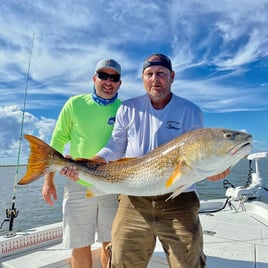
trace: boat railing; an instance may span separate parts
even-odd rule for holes
[[[18,232],[15,237],[6,238],[2,237],[0,241],[0,259],[8,256],[27,251],[41,247],[61,242],[62,238],[62,223],[55,223],[50,225],[42,226],[34,228],[25,232]]]

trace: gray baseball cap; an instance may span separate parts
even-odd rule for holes
[[[95,72],[97,72],[104,68],[109,69],[111,69],[115,71],[120,75],[121,75],[121,68],[120,64],[116,61],[112,59],[103,59],[105,60],[101,60],[97,63],[96,67]]]

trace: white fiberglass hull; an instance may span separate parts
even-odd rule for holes
[[[268,267],[268,205],[262,202],[256,201],[241,203],[238,201],[231,201],[224,209],[214,213],[213,211],[223,207],[225,203],[224,199],[201,201],[201,207],[200,212],[206,211],[206,213],[200,213],[200,217],[204,233],[204,250],[207,257],[207,267],[210,268],[218,267],[223,268],[253,268],[251,267],[261,268]],[[71,251],[63,249],[61,243],[61,223],[57,223],[18,233],[14,238],[8,238],[0,237],[1,261],[1,268],[30,268],[42,268],[40,267],[52,268],[59,267],[70,268],[70,258]],[[161,245],[158,241],[157,243],[154,254],[148,267],[153,268],[160,268],[168,267]],[[93,252],[94,268],[101,267],[99,262],[100,244],[96,242],[93,247]]]

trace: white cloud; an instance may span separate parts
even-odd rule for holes
[[[268,0],[244,0],[243,3],[231,0],[215,1],[210,0],[168,1],[157,0],[147,1],[140,0],[96,1],[79,0],[51,1],[10,0],[0,2],[0,90],[1,124],[6,127],[0,130],[0,149],[4,148],[2,155],[9,155],[17,146],[20,123],[32,37],[35,33],[28,89],[27,104],[31,109],[26,115],[25,130],[47,139],[50,134],[46,131],[53,125],[59,110],[70,95],[91,92],[91,78],[97,61],[102,58],[113,57],[121,63],[123,71],[123,82],[119,96],[124,99],[144,93],[140,73],[143,60],[152,52],[161,52],[171,56],[176,74],[176,80],[173,86],[176,93],[197,103],[205,110],[215,114],[234,111],[265,111],[267,96],[267,80],[253,64],[260,60],[259,65],[267,71],[268,45]]]
[[[40,118],[42,119],[37,118],[33,115],[27,112],[24,113],[24,120],[23,117],[23,113],[18,106],[10,106],[0,107],[0,123],[1,127],[0,136],[0,154],[1,164],[14,164],[14,159],[16,159],[21,152],[21,163],[26,163],[26,157],[28,154],[28,145],[24,139],[21,139],[21,134],[23,135],[25,133],[35,135],[49,142],[49,137],[51,136],[52,132],[55,122],[56,121],[52,119]]]

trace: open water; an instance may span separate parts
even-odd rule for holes
[[[19,180],[23,175],[27,167],[23,166],[19,167],[19,172],[17,177],[16,174],[16,166],[0,166],[0,225],[6,217],[6,209],[11,208],[12,203],[12,199],[15,195],[15,206],[19,212],[17,218],[15,218],[13,226],[13,231],[22,231],[43,225],[61,221],[62,217],[62,212],[61,208],[63,195],[63,188],[66,178],[56,174],[55,181],[57,186],[58,198],[53,207],[48,206],[43,200],[41,193],[43,178],[36,181],[28,185],[20,186],[21,185],[16,186],[15,194],[14,196],[14,189],[15,179]],[[204,180],[196,184],[200,199],[203,200],[219,198],[225,198],[225,190],[223,186],[223,180],[216,182],[211,182],[207,180]],[[230,175],[226,178],[235,186],[245,186],[248,176],[248,160],[242,159],[231,171]],[[268,158],[259,160],[259,170],[263,179],[264,186],[268,189]],[[0,230],[0,234],[3,232],[8,231],[9,223],[5,222]],[[263,200],[268,204],[268,196]],[[255,171],[255,165],[254,161],[252,166]]]

